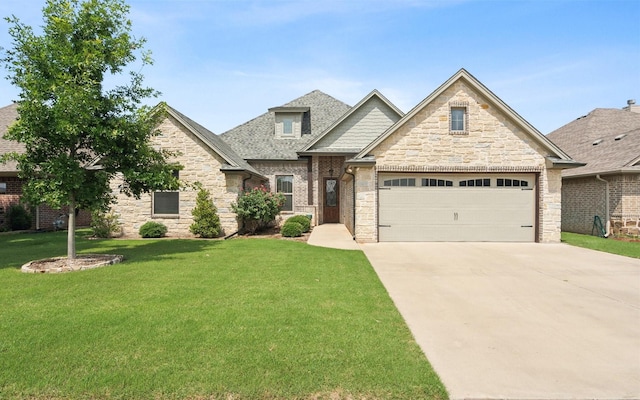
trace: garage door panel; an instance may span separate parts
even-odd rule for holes
[[[379,241],[535,241],[535,175],[527,175],[520,177],[527,180],[528,187],[496,187],[495,183],[497,175],[493,175],[491,187],[419,187],[387,187],[379,189]],[[381,175],[381,182],[389,178]],[[458,177],[457,182],[466,177]]]

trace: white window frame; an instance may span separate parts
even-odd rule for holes
[[[276,175],[275,178],[276,188],[276,192],[283,194],[286,198],[290,198],[291,209],[287,209],[283,207],[281,211],[286,212],[294,212],[294,175]],[[290,178],[291,190],[290,192],[283,191],[280,184],[280,178]],[[286,206],[286,201],[285,204]]]
[[[292,136],[294,133],[294,118],[290,117],[283,117],[282,120],[282,132],[283,136]]]

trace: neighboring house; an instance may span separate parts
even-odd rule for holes
[[[270,108],[266,113],[218,136],[169,107],[160,128],[161,135],[153,139],[156,146],[181,153],[176,159],[185,167],[179,177],[189,183],[199,182],[211,191],[227,236],[240,228],[230,207],[243,190],[262,184],[285,195],[287,201],[282,213],[284,218],[296,214],[312,215],[314,224],[344,223],[358,242],[395,241],[496,241],[559,242],[561,226],[561,170],[580,165],[526,121],[463,68],[405,115],[377,91],[371,92],[355,106],[351,107],[317,90],[281,106]],[[194,189],[187,188],[178,192],[157,192],[135,200],[118,194],[120,182],[114,180],[112,187],[119,200],[115,208],[125,225],[125,234],[135,234],[142,223],[152,219],[167,224],[171,236],[187,236],[196,194]]]
[[[20,203],[22,191],[23,180],[18,177],[18,172],[16,162],[11,161],[6,163],[0,163],[0,230],[6,227],[6,213],[11,205]],[[24,145],[20,143],[4,139],[3,137],[7,131],[8,127],[16,121],[18,117],[17,105],[13,104],[8,106],[0,108],[0,156],[5,154],[14,152],[21,153],[25,151]],[[54,227],[54,221],[59,220],[63,221],[62,227],[66,227],[66,217],[68,208],[63,207],[62,209],[55,210],[43,204],[32,209],[35,213],[32,224],[32,229],[45,230],[52,230]],[[90,223],[90,214],[86,211],[80,211],[77,217],[77,221],[78,226],[88,226]]]
[[[582,167],[563,171],[562,204],[562,229],[566,231],[589,234],[598,232],[593,227],[595,215],[599,217],[606,229],[606,222],[610,220],[611,226],[610,233],[617,235],[640,235],[640,108],[630,100],[628,106],[623,109],[610,109],[598,108],[552,132],[546,136],[566,151],[576,160],[587,164]]]

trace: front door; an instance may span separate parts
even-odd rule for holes
[[[323,215],[323,223],[340,223],[339,196],[338,178],[324,178],[324,192]]]

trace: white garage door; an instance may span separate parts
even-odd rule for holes
[[[535,174],[516,175],[512,174],[435,175],[416,175],[384,174],[380,173],[379,178],[379,241],[474,241],[529,242],[535,241]]]

